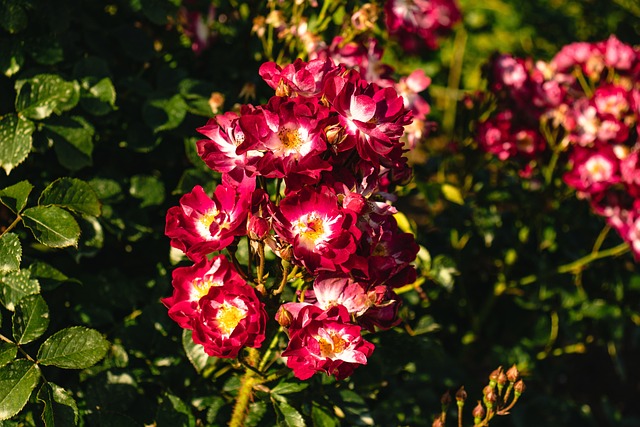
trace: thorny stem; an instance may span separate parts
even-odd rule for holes
[[[241,381],[241,385],[237,396],[231,419],[228,425],[230,427],[243,427],[245,424],[245,419],[248,413],[248,406],[253,394],[253,387],[260,382],[253,369],[246,369],[245,373]],[[247,357],[247,363],[256,365],[259,354],[257,350],[253,348],[248,348],[249,353]]]
[[[463,27],[459,27],[455,35],[453,52],[450,63],[450,70],[448,80],[448,89],[455,90],[459,88],[460,84],[465,47],[467,39],[467,34]],[[457,99],[451,99],[451,97],[445,97],[445,101],[443,123],[443,130],[448,135],[452,135],[454,130],[457,104]]]
[[[280,333],[283,331],[283,327],[279,327],[271,341],[262,358],[258,366],[258,371],[263,372],[269,360],[274,349],[278,342]]]
[[[264,277],[265,255],[265,249],[264,245],[265,245],[263,241],[259,241],[258,244],[258,255],[259,259],[257,275],[257,282],[258,286],[263,285]]]
[[[288,263],[283,266],[282,278],[281,282],[279,286],[276,290],[273,291],[273,295],[277,295],[283,292],[287,282],[288,282],[289,278],[289,272],[290,264]],[[296,265],[293,270],[294,274],[297,269]]]

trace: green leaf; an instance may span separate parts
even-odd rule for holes
[[[33,141],[32,135],[35,129],[35,124],[29,120],[23,117],[19,117],[15,114],[9,114],[0,118],[0,153],[0,165],[5,171],[7,175],[18,165],[27,158],[31,150]]]
[[[6,420],[17,414],[26,404],[33,390],[36,386],[40,377],[40,371],[38,366],[34,363],[24,359],[20,359],[0,368],[0,420]]]
[[[159,179],[153,176],[140,175],[136,175],[131,178],[130,194],[134,197],[142,200],[140,207],[155,206],[162,204],[165,197],[165,190],[164,183]]]
[[[17,33],[27,28],[28,20],[27,14],[21,4],[22,2],[18,0],[5,0],[0,3],[0,16],[3,16],[0,20],[0,26],[10,33]]]
[[[4,366],[10,362],[14,360],[17,354],[18,348],[14,343],[0,342],[0,367]]]
[[[148,100],[143,107],[143,118],[146,124],[153,129],[154,133],[167,130],[173,129],[180,125],[186,114],[187,110],[187,106],[182,96],[177,94],[168,99],[164,98]]]
[[[40,294],[29,295],[20,300],[15,309],[12,326],[13,336],[18,344],[25,344],[35,340],[44,334],[49,324],[49,309],[44,299]]]
[[[315,402],[313,402],[311,413],[312,422],[314,427],[338,427],[340,424],[339,420],[333,415],[329,413],[327,409],[320,406]]]
[[[81,283],[76,279],[70,278],[59,270],[44,262],[36,261],[31,263],[28,268],[31,273],[31,277],[38,280],[42,290],[50,290],[55,288],[62,282],[70,282]]]
[[[79,85],[75,82],[67,82],[57,75],[51,74],[41,74],[29,79],[17,81],[15,87],[17,94],[15,103],[16,111],[29,118],[37,120],[43,119],[49,116],[53,113],[59,114],[74,107],[78,100],[79,96]]]
[[[208,356],[204,351],[203,346],[193,342],[192,335],[192,331],[184,329],[182,335],[182,341],[183,347],[188,359],[199,374],[202,373],[207,366],[215,366],[218,359],[217,358]]]
[[[80,235],[80,229],[78,224],[71,214],[65,210],[56,206],[38,206],[26,209],[23,213],[23,219],[26,226],[31,229],[36,239],[41,243],[47,246],[59,248],[70,246],[76,246]]]
[[[177,8],[176,2],[167,0],[141,0],[142,11],[149,20],[158,25],[166,25],[168,17],[175,15]]]
[[[0,52],[3,52],[3,55],[0,55],[0,70],[6,77],[11,77],[19,71],[24,63],[24,54],[23,49],[20,43],[12,39],[4,39],[0,41]]]
[[[19,270],[22,253],[22,247],[18,236],[13,233],[8,233],[0,238],[0,276],[10,272]]]
[[[452,202],[460,205],[464,205],[464,200],[460,191],[460,189],[450,184],[446,183],[442,185],[441,190],[444,197],[448,200]]]
[[[0,190],[0,202],[1,202],[16,214],[18,214],[26,205],[28,198],[28,196],[33,188],[29,181],[25,180],[18,183]]]
[[[272,394],[282,395],[300,392],[308,387],[309,383],[303,383],[305,382],[297,383],[288,383],[285,381],[283,381],[270,390]]]
[[[47,121],[45,125],[45,134],[50,143],[52,143],[57,157],[60,164],[70,170],[75,171],[92,164],[92,155],[94,147],[93,138],[95,131],[91,124],[81,117],[65,117],[55,118]]]
[[[181,399],[174,395],[167,393],[165,393],[161,400],[158,410],[156,420],[156,427],[195,427],[195,419],[189,408]]]
[[[39,363],[43,365],[51,365],[67,369],[83,369],[92,366],[104,357],[109,347],[108,341],[104,339],[98,331],[83,327],[77,326],[64,329],[56,333],[50,337],[43,343],[39,349],[37,358]]]
[[[84,213],[91,216],[99,216],[101,212],[101,204],[93,188],[87,183],[79,179],[66,177],[60,178],[53,182],[43,190],[39,199],[38,204],[42,206],[47,205],[54,205],[72,210],[79,213]]]
[[[110,78],[105,77],[95,83],[92,79],[83,80],[82,85],[84,90],[81,96],[80,105],[91,114],[98,116],[104,115],[116,109],[115,103],[116,99],[116,90]]]
[[[46,427],[64,427],[77,425],[79,420],[79,413],[77,405],[71,394],[63,388],[51,382],[46,382],[39,390],[37,396],[38,400],[44,404],[44,408],[42,414],[42,419]]]
[[[21,299],[28,295],[36,294],[40,292],[39,282],[30,278],[30,271],[26,269],[11,272],[4,276],[0,276],[0,301],[8,310],[13,311]]]
[[[25,44],[25,50],[33,60],[40,64],[47,65],[52,65],[63,61],[64,57],[64,52],[61,44],[57,39],[49,36],[45,36],[43,37],[37,37],[30,39]]]
[[[307,427],[302,416],[296,409],[284,401],[278,400],[273,400],[276,406],[283,418],[279,419],[278,426],[295,427]]]

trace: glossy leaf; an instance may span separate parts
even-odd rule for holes
[[[52,143],[59,162],[67,169],[75,171],[92,164],[92,157],[94,146],[93,141],[94,129],[92,125],[84,119],[80,117],[61,117],[48,120],[45,125],[45,134],[50,142]]]
[[[196,424],[195,419],[189,408],[181,399],[174,395],[166,393],[161,400],[156,419],[156,427],[195,427]]]
[[[162,131],[173,129],[180,125],[186,114],[187,110],[187,106],[182,96],[178,94],[170,98],[153,99],[147,102],[143,108],[143,117],[145,121],[156,133]]]
[[[28,295],[36,294],[40,292],[39,281],[30,278],[30,270],[26,269],[15,271],[0,277],[0,301],[8,310],[13,311],[21,299]]]
[[[292,406],[283,400],[274,400],[274,404],[277,406],[278,411],[281,415],[278,425],[280,426],[293,427],[306,427],[305,421],[300,413]]]
[[[0,118],[0,154],[0,165],[5,171],[7,175],[18,165],[28,157],[32,147],[32,135],[36,127],[33,122],[24,117],[13,114],[8,114]]]
[[[13,325],[12,323],[13,336],[17,344],[25,344],[33,341],[39,338],[46,331],[49,324],[49,309],[44,299],[40,294],[29,295],[20,300],[15,309],[13,316]]]
[[[101,204],[93,188],[87,183],[79,179],[64,177],[52,182],[49,186],[45,188],[40,197],[38,203],[40,205],[54,205],[93,216],[99,216],[101,212]]]
[[[192,331],[184,329],[182,335],[182,344],[187,357],[198,373],[202,373],[207,366],[214,366],[218,359],[207,355],[204,351],[203,346],[193,342],[192,335]]]
[[[40,377],[40,369],[36,364],[25,359],[19,359],[0,368],[0,421],[9,419],[19,412],[26,404],[33,390],[36,386]]]
[[[0,202],[1,202],[15,213],[18,214],[26,205],[28,197],[33,187],[28,180],[24,180],[13,185],[0,190]]]
[[[36,206],[38,207],[28,208],[23,213],[23,217],[25,225],[32,230],[35,238],[41,243],[47,246],[59,248],[70,246],[76,246],[80,233],[80,228],[76,221],[70,213],[63,209],[56,206]]]
[[[110,345],[97,330],[77,326],[64,329],[56,333],[47,339],[41,346],[38,352],[38,362],[43,365],[51,365],[68,369],[82,369],[92,366],[104,357]]]
[[[8,233],[0,238],[0,274],[4,275],[5,274],[19,269],[22,255],[22,247],[18,236],[13,233]]]
[[[10,362],[14,360],[17,354],[18,348],[14,343],[0,342],[0,367],[4,366]]]
[[[77,83],[73,82],[67,82],[59,76],[54,74],[39,74],[29,79],[17,81],[15,87],[17,94],[15,104],[16,110],[22,115],[31,119],[40,120],[49,116],[54,112],[58,114],[74,107],[78,100],[79,94],[79,89]]]

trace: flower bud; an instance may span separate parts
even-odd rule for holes
[[[442,396],[440,400],[442,406],[444,407],[448,406],[451,402],[451,394],[447,390]]]
[[[343,202],[343,207],[352,211],[358,214],[362,214],[367,206],[367,200],[361,194],[355,193],[349,193],[344,197]]]
[[[270,226],[268,221],[264,218],[257,216],[251,216],[249,219],[247,228],[250,239],[257,241],[261,241],[266,238],[270,230]]]
[[[506,375],[505,373],[501,371],[498,377],[497,382],[499,386],[504,386],[508,380]]]
[[[432,424],[432,427],[444,427],[444,423],[441,418],[442,417],[439,417],[435,419]]]
[[[464,386],[462,386],[456,393],[456,399],[457,403],[459,406],[463,405],[467,397],[467,393],[464,389]]]
[[[515,382],[518,378],[519,376],[519,372],[515,364],[506,372],[507,379],[511,382]]]
[[[523,380],[519,380],[514,386],[514,393],[515,397],[519,397],[524,391],[526,388],[524,383]]]
[[[479,400],[477,404],[475,407],[472,412],[472,416],[474,417],[474,424],[478,424],[484,417],[486,412],[480,401]]]
[[[491,386],[487,386],[483,389],[483,393],[484,397],[483,400],[485,405],[488,409],[492,409],[494,405],[497,401],[497,395],[494,390]]]
[[[501,366],[495,370],[489,375],[490,384],[493,388],[497,383],[499,377],[502,372],[502,368]]]
[[[291,323],[293,320],[293,316],[284,306],[280,306],[276,314],[276,320],[282,327],[287,328],[291,325]]]

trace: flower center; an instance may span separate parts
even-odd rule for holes
[[[278,136],[281,142],[285,149],[298,151],[303,142],[297,129],[293,129],[285,128],[280,128],[278,132]]]
[[[295,226],[298,232],[301,239],[315,243],[320,237],[324,235],[324,226],[323,221],[316,213],[312,213],[307,216],[300,218]]]
[[[611,175],[611,167],[609,163],[600,158],[592,158],[587,161],[585,166],[587,170],[591,176],[592,180],[597,182],[607,180]]]
[[[203,214],[200,218],[199,220],[202,225],[207,229],[208,229],[215,220],[215,218],[217,214],[217,210],[215,209],[211,209]]]
[[[329,358],[333,358],[338,354],[344,351],[347,346],[347,342],[340,336],[335,332],[330,332],[329,335],[331,341],[321,337],[318,340],[320,350],[322,357]]]
[[[230,335],[236,327],[240,321],[246,317],[246,312],[239,308],[235,306],[225,302],[219,307],[216,318],[218,327],[221,332],[226,335]]]

